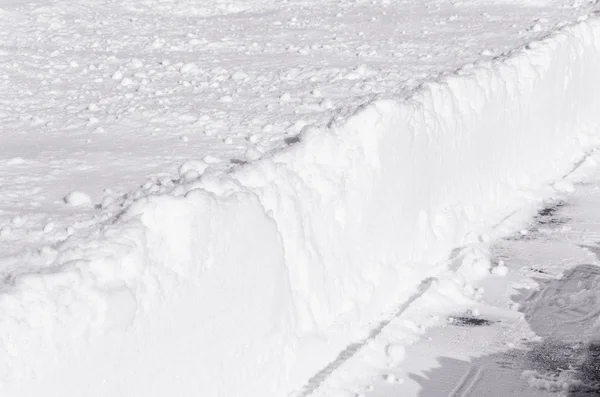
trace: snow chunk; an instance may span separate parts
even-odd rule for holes
[[[501,259],[498,264],[491,269],[491,273],[500,276],[506,276],[508,272],[508,268],[505,266],[503,261]]]
[[[246,79],[248,76],[247,74],[241,71],[236,71],[231,75],[231,79],[237,81]]]
[[[198,71],[197,65],[191,62],[190,63],[186,63],[181,66],[179,71],[183,74],[192,73],[194,73]]]
[[[142,67],[143,66],[143,62],[140,59],[136,58],[132,58],[128,65],[132,68],[134,69],[138,69]]]
[[[386,382],[391,383],[396,383],[398,381],[397,377],[393,374],[387,374],[385,378]]]
[[[55,226],[56,225],[52,222],[48,222],[43,228],[43,232],[45,233],[49,233],[54,230]]]
[[[217,164],[222,162],[222,161],[219,157],[212,155],[208,155],[204,157],[203,160],[206,164]]]
[[[556,190],[560,192],[569,193],[571,193],[575,191],[574,185],[566,181],[562,180],[557,182],[553,185]]]
[[[91,199],[89,195],[83,192],[79,191],[72,191],[64,197],[63,201],[70,206],[87,206],[91,204]]]
[[[391,343],[386,348],[386,353],[392,365],[396,365],[403,361],[406,355],[406,351],[405,347],[399,344]]]

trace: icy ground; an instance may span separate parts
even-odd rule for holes
[[[89,1],[62,0],[56,1],[0,1],[0,257],[5,257],[58,242],[80,229],[111,219],[120,209],[145,194],[170,191],[178,179],[193,179],[207,168],[220,172],[258,158],[271,151],[292,143],[300,131],[341,120],[374,97],[404,98],[421,83],[473,61],[494,57],[594,11],[595,3],[558,0],[530,2],[492,1],[478,2],[422,1],[216,1]],[[190,159],[198,162],[179,167]]]

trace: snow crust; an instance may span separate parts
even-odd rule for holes
[[[302,388],[311,376],[330,363],[345,346],[362,337],[382,313],[409,298],[423,280],[441,271],[441,261],[454,247],[485,239],[485,231],[516,209],[527,199],[526,191],[557,182],[596,143],[600,124],[600,20],[593,18],[568,27],[499,59],[463,67],[457,73],[424,84],[405,101],[376,100],[339,124],[304,131],[296,144],[223,175],[206,171],[202,163],[190,164],[180,171],[200,176],[182,187],[182,196],[162,195],[142,197],[110,223],[88,237],[75,236],[60,247],[21,259],[28,264],[12,275],[0,297],[0,377],[4,395],[166,396],[176,387],[178,396],[281,396]]]

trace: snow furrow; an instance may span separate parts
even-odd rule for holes
[[[0,299],[0,393],[7,396],[45,395],[130,396],[166,396],[177,383],[177,395],[281,396],[301,387],[352,342],[362,339],[386,311],[392,310],[413,295],[422,281],[445,268],[440,262],[456,246],[486,238],[486,230],[528,200],[527,192],[552,183],[597,142],[600,123],[600,20],[593,18],[564,29],[498,60],[466,66],[454,74],[423,85],[407,101],[377,100],[338,125],[306,131],[297,144],[227,174],[208,174],[184,187],[184,196],[150,196],[136,202],[108,226],[89,237],[74,237],[65,244],[29,257],[14,259],[45,271],[23,272],[6,280]]]

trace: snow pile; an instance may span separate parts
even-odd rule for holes
[[[215,174],[191,164],[180,171],[191,180],[183,196],[153,196],[140,200],[90,239],[72,238],[62,247],[45,249],[39,256],[22,259],[44,270],[11,274],[0,298],[0,375],[6,396],[38,395],[137,396],[281,396],[302,387],[310,377],[333,361],[344,347],[363,336],[380,314],[411,296],[422,280],[441,271],[437,264],[455,246],[483,239],[483,232],[519,206],[528,197],[522,193],[557,181],[595,143],[600,119],[600,22],[594,19],[567,28],[504,59],[465,67],[455,74],[427,84],[406,101],[381,100],[366,106],[339,126],[303,133],[298,144],[225,175]]]

